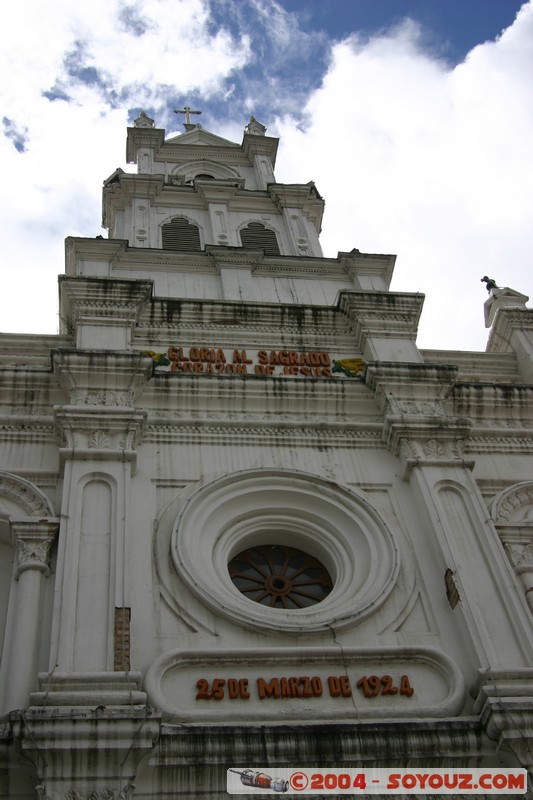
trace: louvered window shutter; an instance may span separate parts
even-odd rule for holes
[[[170,223],[167,223],[162,226],[162,237],[163,249],[169,250],[192,251],[201,251],[199,231],[198,227],[182,217],[177,217],[172,219]]]
[[[243,247],[254,249],[263,249],[266,255],[280,255],[279,247],[275,233],[271,229],[267,229],[263,224],[256,222],[251,222],[248,226],[240,231],[241,242]]]

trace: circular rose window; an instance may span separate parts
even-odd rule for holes
[[[251,600],[273,608],[290,609],[304,608],[320,602],[329,594],[332,588],[332,580],[324,566],[315,558],[297,549],[280,545],[261,545],[242,551],[231,560],[228,566],[231,579],[240,592]]]

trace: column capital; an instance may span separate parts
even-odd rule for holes
[[[404,460],[404,479],[408,478],[413,467],[420,465],[459,466],[473,467],[473,462],[465,461],[463,455],[463,443],[470,433],[471,423],[468,419],[454,416],[449,413],[451,405],[448,401],[456,381],[457,368],[452,366],[408,363],[398,364],[394,362],[376,362],[366,365],[365,382],[374,393],[374,398],[384,417],[383,435],[391,452]]]
[[[11,531],[16,544],[18,561],[14,576],[18,580],[21,574],[27,570],[36,570],[48,577],[49,571],[51,549],[59,527],[59,520],[50,518],[37,520],[30,518],[26,520],[16,520],[11,522]]]
[[[70,404],[82,406],[132,407],[136,397],[141,394],[153,372],[153,361],[149,356],[139,351],[114,351],[63,349],[52,350],[52,362],[53,370],[62,389]]]

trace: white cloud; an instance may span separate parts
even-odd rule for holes
[[[234,43],[227,32],[210,33],[205,3],[200,0],[146,0],[128,5],[117,0],[93,0],[88,4],[57,0],[45,4],[34,0],[10,5],[9,19],[0,28],[0,71],[4,78],[0,86],[0,103],[7,137],[0,137],[3,184],[0,199],[4,259],[0,330],[56,332],[57,274],[63,272],[63,238],[68,235],[97,235],[100,231],[100,182],[123,162],[128,108],[146,106],[162,110],[178,90],[184,98],[193,89],[209,97],[232,71],[245,63],[249,47],[245,37]],[[42,96],[51,90],[69,97],[69,102]]]
[[[277,176],[287,180],[314,179],[327,202],[322,240],[327,256],[356,247],[365,252],[390,252],[399,254],[392,289],[425,292],[427,296],[420,331],[420,344],[427,347],[483,349],[486,341],[482,305],[487,295],[479,279],[486,274],[527,294],[531,290],[530,254],[533,248],[533,83],[533,7],[529,3],[498,41],[477,46],[455,70],[423,51],[415,24],[408,22],[391,32],[364,42],[354,36],[334,47],[332,64],[321,88],[311,96],[306,110],[311,122],[304,132],[297,129],[289,117],[277,122],[283,139]]]
[[[313,178],[327,202],[322,243],[327,256],[355,247],[368,252],[398,253],[394,290],[426,292],[420,339],[421,346],[482,349],[486,340],[482,309],[486,294],[479,278],[487,274],[528,294],[533,202],[533,106],[532,99],[533,7],[529,2],[499,40],[477,46],[455,70],[425,51],[416,25],[410,21],[369,41],[354,36],[333,45],[330,65],[321,88],[311,93],[305,111],[306,125],[288,115],[278,120],[259,116],[271,135],[282,134],[277,173],[278,181],[304,182]],[[0,199],[4,261],[0,328],[5,331],[55,332],[56,275],[64,270],[63,241],[65,236],[99,234],[101,181],[123,162],[128,107],[156,108],[157,125],[163,124],[171,97],[195,94],[204,98],[202,122],[216,133],[238,141],[246,120],[230,117],[257,111],[260,74],[249,69],[266,64],[263,99],[268,107],[275,88],[277,108],[288,107],[302,94],[302,64],[290,95],[291,84],[269,70],[275,62],[293,67],[296,52],[309,69],[319,69],[327,54],[322,37],[299,31],[296,15],[286,14],[274,0],[246,0],[255,15],[247,17],[240,2],[235,8],[232,35],[225,29],[213,34],[205,0],[94,0],[90,5],[58,0],[45,4],[32,0],[10,6],[10,22],[0,29],[0,70],[10,78],[0,84],[1,103],[9,137],[0,137],[4,181]],[[210,99],[221,99],[231,91],[226,119],[217,124],[209,110]],[[70,102],[42,97],[52,86],[70,96]],[[232,4],[217,0],[220,10],[230,12]],[[257,42],[269,43],[262,52]],[[242,99],[249,91],[249,105]]]

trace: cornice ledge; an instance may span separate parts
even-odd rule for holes
[[[274,137],[260,136],[244,133],[243,140],[241,146],[241,150],[252,164],[255,155],[260,154],[268,156],[273,167],[275,167],[278,147],[279,143],[279,139]]]
[[[393,293],[386,291],[365,290],[353,292],[344,291],[339,294],[338,308],[347,318],[355,334],[356,346],[362,351],[365,338],[374,337],[382,338],[387,336],[415,339],[424,300],[424,295],[415,293]]]
[[[135,397],[142,392],[148,380],[153,376],[153,359],[139,351],[128,351],[58,349],[51,352],[53,371],[65,395],[75,405],[106,405],[131,407]]]
[[[496,313],[491,329],[486,349],[487,352],[494,353],[499,353],[512,352],[511,338],[513,333],[518,330],[523,331],[533,332],[533,309],[512,307],[514,308],[500,308]]]
[[[95,261],[112,261],[120,257],[128,248],[128,241],[124,239],[115,239],[76,237],[67,237],[65,240],[65,275],[74,277],[79,275],[79,262],[84,258],[88,258]],[[61,281],[66,276],[60,276]]]
[[[60,315],[62,326],[68,331],[77,331],[81,325],[88,324],[131,328],[137,322],[143,306],[151,300],[153,287],[152,280],[131,280],[64,275],[59,277]]]
[[[350,252],[338,251],[337,260],[351,280],[355,280],[361,275],[375,275],[381,277],[384,283],[385,290],[388,290],[391,281],[396,260],[396,255],[382,254],[373,254],[363,253],[355,249]],[[342,292],[341,296],[348,293]]]
[[[173,441],[184,441],[197,443],[218,441],[222,439],[255,441],[267,438],[304,446],[315,446],[327,440],[334,447],[369,447],[373,449],[385,447],[382,437],[382,425],[377,423],[355,427],[343,426],[334,431],[328,425],[307,423],[300,428],[296,428],[293,421],[282,423],[257,424],[252,423],[237,425],[233,422],[215,421],[208,422],[161,419],[149,422],[146,429],[145,441],[158,441],[162,435],[166,441],[170,436]]]
[[[157,149],[159,151],[164,142],[165,136],[165,129],[142,127],[127,127],[126,159],[128,163],[136,163],[137,152],[140,147],[145,147]]]
[[[498,748],[507,746],[517,755],[521,763],[525,765],[531,763],[531,751],[533,744],[533,676],[533,670],[529,668],[485,673],[480,676],[479,689],[474,705],[474,711],[479,714],[483,726],[490,739],[498,742]]]
[[[268,190],[271,198],[277,208],[281,211],[285,208],[298,208],[314,225],[317,231],[320,232],[325,204],[323,199],[318,192],[313,182],[309,182],[305,184],[281,184],[273,183],[268,185]]]
[[[209,244],[205,246],[205,251],[213,268],[220,274],[221,270],[225,267],[253,269],[265,258],[264,250],[260,249],[256,250],[252,250],[247,248],[226,246],[227,245],[213,245]]]
[[[365,382],[369,389],[374,392],[377,398],[382,397],[381,407],[385,408],[385,401],[389,406],[394,407],[394,403],[402,403],[407,404],[406,408],[398,408],[399,411],[425,413],[429,410],[432,415],[444,413],[434,405],[430,408],[427,403],[442,403],[449,395],[455,386],[458,370],[457,366],[449,365],[428,364],[412,362],[368,362],[364,374]],[[408,405],[424,403],[422,408],[409,408]]]

